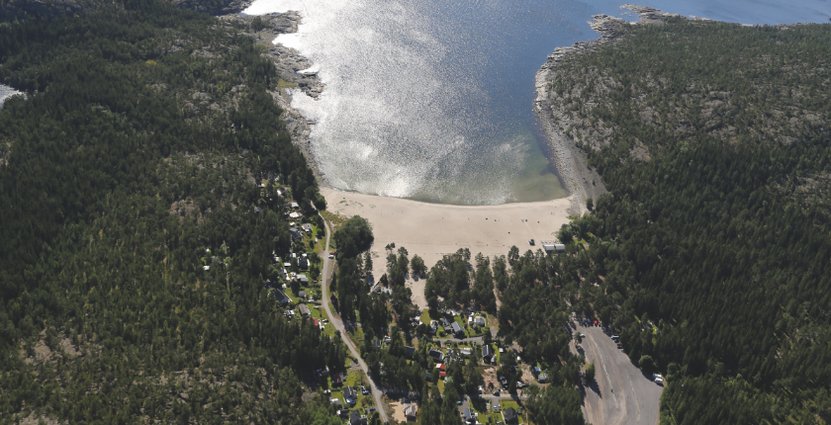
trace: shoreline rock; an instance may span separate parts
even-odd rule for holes
[[[551,160],[556,168],[565,188],[572,196],[571,213],[577,215],[587,211],[586,202],[590,199],[595,200],[607,191],[599,174],[589,167],[586,152],[578,146],[566,133],[565,128],[570,127],[568,114],[559,109],[560,105],[549,88],[561,64],[571,56],[585,52],[591,51],[604,44],[613,42],[623,36],[631,26],[636,25],[661,23],[667,18],[681,16],[663,12],[654,8],[627,4],[622,6],[640,15],[639,22],[633,23],[603,14],[595,15],[590,23],[591,28],[599,33],[599,38],[591,41],[578,42],[570,47],[557,47],[535,75],[536,96],[534,109],[547,141]]]
[[[319,184],[325,186],[326,180],[313,153],[310,136],[312,123],[297,110],[291,106],[292,92],[296,89],[317,100],[325,87],[316,72],[306,71],[313,67],[312,62],[296,50],[272,42],[278,35],[296,32],[302,19],[300,14],[293,11],[283,13],[273,13],[256,16],[239,14],[222,16],[222,19],[246,26],[249,34],[266,47],[266,54],[275,66],[282,86],[269,91],[274,100],[283,112],[281,117],[295,145],[300,149]]]

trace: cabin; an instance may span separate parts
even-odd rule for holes
[[[493,361],[493,351],[490,345],[484,345],[482,351],[482,356],[484,361],[488,363],[492,363]]]
[[[440,351],[435,349],[431,349],[428,353],[436,362],[442,362],[444,358],[444,354]]]
[[[284,306],[288,304],[289,304],[290,300],[285,294],[284,292],[278,289],[275,289],[273,293],[276,300],[279,305]]]
[[[302,239],[302,234],[301,234],[299,229],[295,227],[291,227],[289,230],[290,235],[292,240],[296,242]]]
[[[519,418],[517,413],[515,409],[511,408],[508,408],[503,411],[503,419],[504,423],[509,425],[512,424],[518,424]]]
[[[417,404],[413,403],[404,407],[404,414],[407,420],[410,421],[415,421],[417,416],[418,408]]]
[[[453,322],[451,325],[451,329],[453,334],[458,338],[464,338],[465,334],[464,330],[457,322]]]
[[[353,406],[356,404],[358,395],[357,394],[357,390],[353,387],[349,386],[351,387],[346,387],[343,392],[344,398],[346,402],[349,406]]]
[[[365,425],[367,422],[366,418],[361,415],[358,411],[353,411],[350,413],[349,420],[349,424],[352,425]]]
[[[465,423],[468,424],[472,425],[476,423],[476,418],[469,407],[465,406],[463,409],[462,416]]]
[[[484,327],[486,323],[485,318],[480,315],[478,315],[474,317],[473,321],[473,325],[477,327]]]

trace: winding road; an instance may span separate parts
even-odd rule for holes
[[[371,393],[378,411],[380,420],[384,423],[389,423],[389,416],[382,398],[383,394],[370,375],[368,366],[355,345],[346,331],[342,319],[332,310],[330,296],[330,287],[332,276],[334,272],[333,262],[329,257],[329,250],[331,231],[329,223],[321,216],[324,223],[326,238],[325,247],[323,252],[322,289],[322,306],[331,323],[339,333],[343,342],[348,349],[352,357],[356,359],[359,366],[366,376],[370,386]]]

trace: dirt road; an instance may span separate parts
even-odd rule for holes
[[[588,422],[595,425],[654,425],[658,423],[660,398],[663,388],[644,376],[639,369],[632,364],[626,354],[598,327],[588,327],[578,326],[577,331],[585,334],[582,344],[587,360],[595,364],[597,385],[587,388],[583,408],[585,417]]]
[[[380,420],[384,423],[389,423],[389,416],[385,405],[382,398],[383,394],[369,374],[368,366],[362,357],[359,351],[347,332],[340,316],[334,313],[331,307],[330,292],[330,287],[331,279],[334,271],[333,264],[335,262],[329,259],[329,246],[331,234],[329,223],[324,219],[326,238],[325,250],[322,254],[323,258],[322,283],[322,305],[328,318],[340,335],[351,356],[357,360],[359,366],[366,376],[369,383],[371,392],[378,412]]]

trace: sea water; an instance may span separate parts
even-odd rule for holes
[[[567,195],[545,156],[545,143],[539,132],[533,111],[534,75],[553,48],[597,37],[587,24],[594,14],[603,13],[636,19],[619,8],[623,1],[527,0],[430,0],[408,1],[382,0],[257,0],[244,12],[252,15],[296,10],[304,17],[297,33],[280,36],[274,41],[296,49],[313,61],[326,88],[317,100],[296,91],[291,104],[312,121],[312,151],[327,183],[344,190],[446,203],[485,204],[553,199]],[[831,11],[829,0],[807,0],[795,5],[792,0],[677,1],[663,0],[649,3],[665,11],[734,22],[755,23],[827,22]]]

